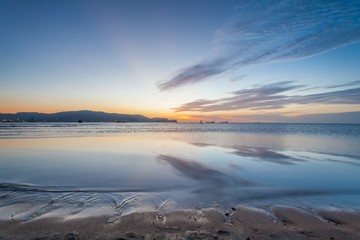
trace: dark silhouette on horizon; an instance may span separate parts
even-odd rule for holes
[[[83,122],[178,122],[175,120],[170,120],[166,118],[149,118],[145,116],[137,114],[133,115],[129,114],[110,113],[94,111],[86,110],[80,111],[70,111],[54,113],[46,114],[47,113],[29,112],[20,112],[13,114],[0,114],[0,119],[5,122],[43,122]]]

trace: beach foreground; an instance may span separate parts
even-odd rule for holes
[[[40,240],[73,239],[190,239],[306,239],[360,239],[360,212],[355,210],[345,211],[334,209],[322,209],[314,210],[284,207],[274,207],[269,211],[241,206],[237,206],[224,213],[212,208],[197,210],[184,210],[165,213],[149,212],[129,214],[121,217],[115,222],[109,223],[107,216],[84,218],[65,220],[61,218],[47,218],[43,217],[29,222],[22,222],[17,219],[0,221],[0,239],[4,240],[11,239],[36,239]]]

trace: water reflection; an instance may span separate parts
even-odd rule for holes
[[[267,161],[280,164],[292,164],[297,161],[301,161],[301,159],[297,159],[293,157],[280,153],[265,147],[248,146],[242,145],[238,145],[230,147],[218,146],[216,147],[221,147],[226,149],[231,149],[233,154],[243,157],[251,157],[255,160]],[[193,145],[200,147],[217,146],[215,145],[199,143],[193,143]]]
[[[238,177],[231,176],[223,173],[223,172],[211,168],[202,163],[190,160],[180,158],[166,155],[158,155],[157,159],[162,162],[166,162],[178,172],[185,176],[195,180],[200,181],[207,183],[211,183],[215,187],[236,185],[239,186],[248,186],[253,184],[250,181],[242,179]]]
[[[52,212],[70,208],[68,214],[78,215],[94,207],[107,207],[109,213],[114,214],[114,219],[125,213],[137,210],[141,211],[145,210],[154,211],[170,202],[177,207],[190,207],[199,202],[203,203],[202,207],[209,207],[215,202],[222,206],[242,203],[291,204],[295,201],[313,203],[317,198],[320,203],[339,204],[360,206],[359,202],[354,199],[359,196],[360,188],[359,162],[358,149],[350,145],[344,140],[342,145],[335,145],[336,141],[327,140],[334,145],[335,153],[315,145],[300,146],[302,141],[314,143],[319,139],[302,137],[286,146],[288,138],[269,135],[259,135],[253,136],[229,133],[205,133],[177,134],[163,133],[122,134],[114,136],[93,136],[58,138],[34,138],[0,139],[0,216],[10,206],[21,204],[26,205],[23,210],[18,210],[18,217],[30,220]]]
[[[225,149],[231,150],[231,153],[241,157],[251,158],[256,161],[261,161],[270,162],[278,164],[288,165],[292,165],[298,162],[311,161],[328,161],[341,163],[348,164],[355,166],[360,166],[359,158],[353,155],[344,154],[342,155],[338,154],[324,153],[309,152],[291,151],[286,151],[289,153],[282,153],[272,149],[265,147],[252,146],[238,145],[227,146],[211,144],[199,143],[192,143],[192,145],[199,147],[219,147]],[[234,167],[240,167],[239,165],[233,164]]]

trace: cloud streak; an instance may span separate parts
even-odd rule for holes
[[[200,147],[201,147],[215,146],[233,150],[232,151],[232,153],[238,156],[245,157],[250,157],[255,159],[255,160],[271,162],[279,164],[288,165],[294,164],[294,162],[302,161],[301,159],[295,158],[290,156],[265,147],[252,146],[240,145],[235,145],[230,147],[228,146],[222,146],[210,144],[198,143],[193,143],[193,145]]]
[[[294,85],[293,82],[288,81],[286,82],[279,82],[256,87],[255,88],[236,91],[231,93],[232,95],[228,97],[212,100],[201,99],[186,103],[180,106],[175,108],[175,112],[183,112],[187,111],[200,112],[228,111],[244,109],[259,110],[280,109],[290,104],[360,104],[360,86],[353,84],[353,88],[341,90],[330,91],[322,93],[303,95],[289,95],[285,93],[291,90],[300,89],[307,86],[301,85]],[[350,86],[350,84],[346,85],[344,84],[341,86]]]
[[[325,88],[329,89],[338,88],[345,87],[349,87],[360,86],[360,80],[356,80],[358,81],[354,81],[346,83],[334,85],[328,86]]]
[[[176,170],[184,176],[194,180],[207,183],[211,183],[213,185],[220,186],[237,185],[246,186],[251,184],[249,181],[232,176],[226,174],[218,170],[210,168],[206,165],[199,162],[189,160],[167,155],[159,155],[157,158],[159,161],[167,163]]]
[[[159,89],[163,91],[202,81],[235,68],[240,68],[252,64],[279,61],[284,61],[307,57],[318,54],[346,45],[360,41],[360,4],[359,0],[337,1],[313,1],[301,0],[297,1],[289,0],[262,1],[242,0],[239,4],[234,15],[226,22],[222,28],[216,31],[214,50],[211,57],[205,59],[201,62],[179,70],[174,76],[158,84]]]

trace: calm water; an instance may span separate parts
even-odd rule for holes
[[[227,209],[239,204],[261,207],[276,205],[285,205],[305,207],[323,207],[360,208],[360,125],[292,124],[208,124],[186,123],[3,123],[0,126],[0,218],[15,217],[26,221],[43,216],[59,215],[73,217],[107,214],[111,215],[109,221],[115,220],[122,215],[135,211],[170,211],[175,209],[213,207],[221,209]]]

